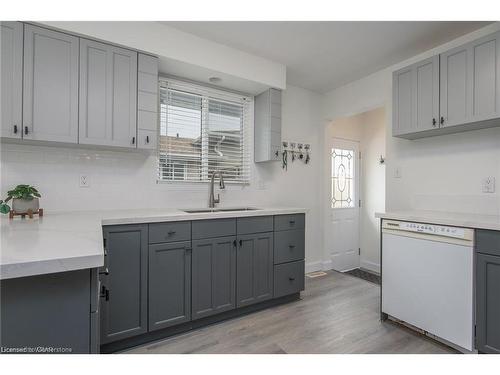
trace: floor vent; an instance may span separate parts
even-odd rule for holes
[[[317,272],[313,272],[306,274],[306,277],[311,278],[315,278],[325,276],[327,275],[327,273],[322,271],[315,271]]]

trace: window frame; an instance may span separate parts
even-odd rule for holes
[[[248,94],[217,88],[197,82],[181,80],[179,79],[160,75],[158,79],[158,96],[159,116],[161,116],[161,89],[170,89],[187,92],[188,94],[200,95],[202,99],[202,103],[208,102],[208,98],[225,102],[231,102],[243,105],[242,144],[242,169],[246,170],[243,174],[242,180],[232,180],[224,175],[224,181],[226,185],[250,185],[251,181],[251,164],[253,148],[251,141],[251,130],[253,127],[253,105],[254,97]],[[191,179],[184,180],[168,179],[162,178],[162,171],[168,169],[161,167],[162,150],[160,148],[161,126],[161,117],[159,117],[158,124],[158,142],[156,166],[157,170],[156,182],[160,184],[205,184],[210,182],[210,176],[207,169],[207,175],[199,180]],[[203,119],[207,117],[209,111],[208,106],[202,105],[202,111],[201,115],[202,119],[201,130],[202,128],[202,137],[209,132],[203,131],[205,124],[203,124]],[[205,155],[201,154],[201,170],[207,168],[210,161],[208,154]],[[167,153],[163,155],[168,159]],[[186,169],[186,165],[184,165],[184,172]],[[173,164],[178,163],[175,160]]]

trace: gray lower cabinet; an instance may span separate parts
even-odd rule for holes
[[[0,137],[22,138],[22,86],[23,32],[23,24],[18,22],[8,22],[2,21],[0,24],[0,67],[1,71],[0,82],[0,109]]]
[[[148,266],[148,225],[125,225],[104,227],[105,251],[106,249],[105,265],[101,273],[101,345],[147,332],[147,324],[148,318],[147,314],[148,282],[147,276]]]
[[[85,353],[96,352],[97,343],[95,318],[99,315],[97,311],[92,312],[91,304],[96,292],[90,289],[97,286],[91,280],[92,270],[81,270],[11,279],[1,280],[0,285],[1,307],[0,332],[0,341],[3,353],[19,350],[23,353]]]
[[[149,331],[152,331],[168,327],[185,322],[190,321],[191,317],[191,241],[184,241],[149,245],[149,298],[148,302],[149,326]]]
[[[235,299],[236,279],[236,236],[226,236],[192,241],[193,248],[192,253],[192,320],[209,316],[229,310],[234,309],[236,305]]]
[[[236,293],[237,307],[249,305],[273,298],[273,232],[262,233],[242,235],[238,236],[237,263],[237,289]]]
[[[78,94],[79,76],[78,71],[79,61],[79,38],[71,35],[31,25],[25,25],[24,30],[23,123],[23,138],[32,140],[51,141],[70,143],[78,143]]]
[[[500,248],[496,248],[496,253],[493,248],[490,248],[489,254],[478,253],[476,260],[476,324],[477,348],[480,352],[500,354]],[[498,240],[500,238],[500,233],[496,232]]]

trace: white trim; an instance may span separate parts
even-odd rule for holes
[[[378,263],[373,262],[361,259],[360,262],[360,267],[369,271],[375,272],[378,274],[380,274],[380,264]]]
[[[313,262],[307,263],[305,265],[305,272],[306,274],[309,273],[323,270],[322,267],[322,262],[320,261],[315,261],[317,262]]]

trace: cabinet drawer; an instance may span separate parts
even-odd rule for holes
[[[305,265],[304,261],[298,261],[274,266],[274,298],[296,293],[304,290]]]
[[[486,230],[476,230],[476,251],[480,253],[492,255],[500,256],[500,231]]]
[[[269,232],[273,231],[273,216],[263,216],[261,217],[253,217],[237,218],[237,234],[247,234]]]
[[[289,214],[287,215],[279,215],[275,216],[274,221],[274,227],[275,231],[295,229],[301,229],[305,228],[305,214]]]
[[[276,232],[274,236],[275,240],[274,263],[276,264],[300,260],[303,260],[305,257],[305,239],[304,230],[292,230],[288,231],[284,231]]]
[[[205,220],[193,221],[192,228],[192,238],[195,239],[213,238],[216,237],[231,236],[236,234],[236,219],[230,218],[232,219],[221,219]]]
[[[157,223],[149,225],[149,244],[156,243],[168,242],[181,241],[189,241],[191,236],[191,222],[174,222],[170,223]]]

